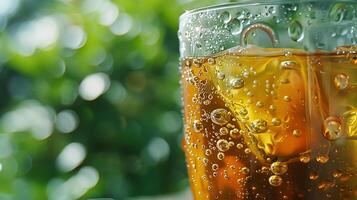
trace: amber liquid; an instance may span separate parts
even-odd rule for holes
[[[182,81],[184,108],[185,134],[183,142],[194,200],[209,199],[245,199],[249,200],[256,199],[276,200],[285,199],[357,199],[357,54],[345,47],[333,53],[322,53],[310,54],[290,49],[260,49],[252,47],[245,49],[232,49],[213,56],[200,58],[186,58],[182,60]]]

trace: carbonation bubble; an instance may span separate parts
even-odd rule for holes
[[[207,62],[209,62],[207,63],[211,65],[215,64],[215,59],[213,58],[208,58]]]
[[[297,129],[293,130],[293,136],[298,137],[302,136],[301,135],[301,131]]]
[[[217,73],[217,77],[219,80],[223,80],[225,78],[225,74],[221,72],[218,71]]]
[[[199,132],[203,130],[204,127],[202,123],[198,120],[194,120],[193,124],[193,128],[195,132]]]
[[[238,19],[235,18],[231,20],[229,24],[230,28],[230,33],[231,31],[232,35],[238,35],[242,32],[243,28],[243,26],[242,22]]]
[[[242,149],[244,147],[243,144],[239,143],[235,146],[239,149]]]
[[[216,145],[219,150],[223,152],[227,151],[228,149],[229,151],[230,146],[228,141],[224,139],[221,139],[217,141]]]
[[[236,78],[232,78],[229,82],[230,87],[234,89],[238,89],[243,87],[244,85],[244,80],[242,78],[238,77]]]
[[[264,107],[264,103],[261,101],[257,101],[256,105],[259,109],[260,108]]]
[[[254,120],[251,124],[250,126],[253,131],[253,132],[258,133],[263,133],[267,131],[268,127],[267,128],[267,123],[266,121],[261,119],[256,119],[258,120]]]
[[[241,170],[242,173],[245,174],[249,174],[250,171],[249,168],[245,167],[244,166]]]
[[[295,21],[291,22],[291,23],[288,28],[288,32],[289,36],[292,40],[296,42],[300,42],[303,38],[304,37],[304,33],[302,25],[298,21]]]
[[[341,73],[339,74],[337,74],[334,79],[334,83],[335,87],[339,90],[343,90],[347,88],[349,84],[349,76],[345,74]]]
[[[289,96],[284,96],[283,99],[285,102],[290,102],[291,101],[291,97]]]
[[[273,164],[272,162],[270,169],[274,174],[279,175],[285,174],[287,172],[288,168],[287,164],[284,162],[274,162]]]
[[[235,128],[230,131],[230,136],[233,138],[238,138],[240,136],[239,129]]]
[[[343,174],[341,170],[337,169],[332,172],[332,176],[335,178],[340,178]]]
[[[226,11],[222,13],[221,16],[222,19],[224,23],[226,23],[230,22],[230,21],[232,18],[231,14],[228,12]]]
[[[342,134],[342,128],[341,123],[339,119],[335,117],[328,117],[324,122],[324,127],[323,136],[328,140],[336,140],[340,138]]]
[[[230,117],[228,111],[222,108],[218,108],[220,109],[215,109],[215,110],[211,112],[211,118],[212,122],[216,124],[221,125],[227,124],[230,119]]]
[[[344,3],[336,3],[331,9],[329,13],[329,16],[333,21],[340,22],[343,20],[351,20],[353,17],[353,8],[352,8],[348,5]]]
[[[225,156],[224,157],[224,153],[220,152],[217,154],[218,161],[219,160],[223,160]]]
[[[305,163],[309,163],[311,159],[311,156],[309,155],[300,155],[299,160],[301,161],[299,162]]]
[[[243,151],[247,154],[251,153],[251,150],[248,148],[247,148]]]
[[[227,128],[226,127],[222,127],[221,129],[220,127],[220,131],[221,135],[227,135],[229,132]]]
[[[219,167],[218,164],[212,164],[212,169],[213,171],[217,171]]]
[[[272,118],[272,123],[274,126],[278,126],[281,125],[281,120],[278,118]]]
[[[213,152],[209,149],[208,148],[205,152],[206,157],[207,156],[210,156],[212,153]]]
[[[312,180],[317,180],[319,178],[319,174],[317,172],[313,171],[309,174],[309,179]]]
[[[320,155],[316,157],[316,161],[323,164],[327,163],[329,159],[329,156],[327,155]]]
[[[281,177],[277,175],[274,175],[270,176],[269,180],[269,184],[273,186],[279,186],[281,185],[283,181]]]
[[[280,63],[280,67],[283,69],[295,69],[297,65],[298,64],[294,61],[283,61]]]
[[[244,116],[248,114],[248,110],[244,108],[242,108],[239,110],[239,114]]]

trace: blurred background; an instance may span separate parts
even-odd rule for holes
[[[226,0],[17,0],[0,0],[0,200],[40,200],[44,199],[57,200],[88,199],[104,198],[109,199],[191,199],[190,195],[184,157],[181,147],[182,127],[178,64],[179,60],[177,32],[179,15],[190,9],[214,4],[230,2]]]

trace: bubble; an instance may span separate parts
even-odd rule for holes
[[[223,80],[225,78],[225,74],[222,72],[218,71],[216,74],[218,79],[221,80]]]
[[[242,78],[238,77],[236,78],[232,78],[229,82],[230,87],[234,89],[239,89],[243,87],[244,85],[244,80]]]
[[[290,82],[290,80],[286,78],[284,80],[283,78],[280,82],[280,83],[285,84],[291,83]]]
[[[305,163],[309,163],[311,160],[311,156],[309,155],[300,155],[299,160],[301,161],[299,162]]]
[[[278,126],[281,125],[281,120],[278,118],[272,118],[272,123],[274,126]]]
[[[311,171],[313,172],[310,172],[309,177],[310,180],[317,180],[319,178],[319,174],[315,171]]]
[[[195,132],[199,132],[203,130],[204,128],[203,124],[198,120],[194,120],[193,124],[193,128]]]
[[[289,36],[292,40],[296,42],[300,42],[303,38],[304,37],[304,33],[302,25],[298,21],[294,21],[289,25],[288,30],[288,32]]]
[[[215,64],[215,59],[213,58],[208,58],[207,62],[209,62],[207,63],[211,65]]]
[[[227,124],[230,119],[230,117],[228,111],[222,108],[218,108],[220,109],[215,109],[215,110],[211,112],[211,118],[212,122],[216,124],[221,125]]]
[[[279,186],[281,185],[283,181],[281,177],[277,175],[273,175],[269,177],[269,184],[273,186]]]
[[[327,163],[329,160],[329,156],[327,155],[320,155],[316,157],[316,161],[323,164]]]
[[[242,32],[243,28],[243,23],[239,20],[235,18],[231,20],[229,24],[230,28],[230,33],[231,31],[232,35],[238,35]]]
[[[329,13],[329,15],[330,19],[336,22],[340,22],[344,20],[351,20],[353,17],[353,8],[343,3],[336,3],[331,9]]]
[[[222,13],[221,16],[222,19],[225,24],[226,22],[226,24],[230,22],[232,18],[231,14],[228,12],[226,11]]]
[[[290,102],[291,101],[291,97],[289,96],[284,96],[283,99],[285,102]]]
[[[241,172],[244,174],[249,174],[250,170],[248,169],[250,168],[245,167],[241,168]]]
[[[284,162],[275,162],[271,164],[270,169],[274,174],[279,175],[285,174],[287,172],[288,168],[287,164]]]
[[[240,135],[239,129],[235,128],[230,131],[230,136],[233,138],[238,138]]]
[[[268,12],[271,14],[274,14],[276,12],[275,7],[271,6],[268,8]]]
[[[244,147],[243,144],[239,143],[238,142],[236,146],[238,149],[242,149]]]
[[[341,170],[337,169],[332,172],[332,176],[335,178],[340,178],[343,174]]]
[[[251,150],[248,148],[247,148],[243,151],[247,154],[251,153]]]
[[[297,65],[298,64],[294,61],[283,61],[280,63],[280,67],[283,69],[295,69]]]
[[[213,171],[217,171],[219,167],[218,164],[212,164],[212,169]]]
[[[244,108],[242,108],[239,110],[239,114],[244,116],[248,114],[248,110]]]
[[[224,153],[220,152],[217,154],[218,161],[219,160],[223,160],[225,156]]]
[[[300,137],[302,133],[301,132],[300,130],[296,129],[294,130],[293,131],[293,136],[298,137]]]
[[[339,90],[343,90],[347,88],[349,84],[349,76],[343,73],[339,73],[341,74],[337,74],[334,79],[334,83],[335,87]]]
[[[340,121],[337,117],[328,117],[324,122],[324,128],[323,135],[326,139],[331,141],[336,140],[340,138],[342,134],[342,127]]]
[[[223,139],[221,139],[217,141],[216,145],[219,150],[223,152],[227,151],[228,149],[229,151],[230,146],[227,140]]]
[[[251,128],[254,133],[263,133],[267,131],[268,127],[267,128],[267,123],[266,121],[261,119],[256,119],[258,120],[254,120],[250,125]]]
[[[206,149],[205,154],[206,156],[210,156],[212,153],[211,149]]]
[[[264,103],[261,101],[257,101],[256,105],[259,109],[260,108],[264,107]]]
[[[227,128],[226,127],[222,127],[221,129],[220,127],[220,131],[221,135],[227,135],[229,132]]]
[[[262,172],[265,173],[269,173],[269,168],[265,166],[264,165],[261,169]]]

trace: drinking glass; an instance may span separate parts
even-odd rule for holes
[[[251,3],[234,3],[215,6],[189,11],[181,16],[179,29],[182,97],[183,101],[184,129],[183,148],[185,152],[191,188],[195,200],[208,199],[256,199],[269,200],[292,199],[311,199],[315,200],[332,199],[357,199],[357,19],[357,2],[352,0],[331,1],[327,0],[301,0],[279,1],[268,0]]]

